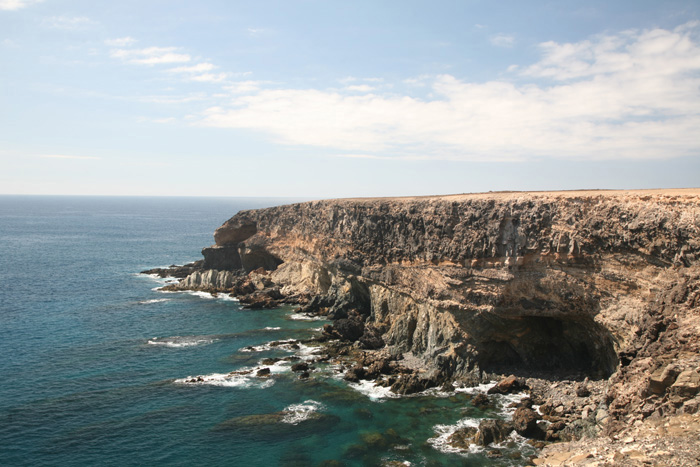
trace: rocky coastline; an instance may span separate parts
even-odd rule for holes
[[[214,232],[215,245],[203,249],[203,261],[143,272],[180,279],[164,288],[233,294],[248,308],[267,308],[293,303],[301,313],[332,319],[315,342],[325,345],[321,359],[339,361],[349,382],[370,380],[399,394],[500,381],[490,390],[503,393],[526,391],[529,396],[514,406],[513,421],[484,421],[480,427],[454,433],[449,441],[454,448],[474,443],[488,446],[516,431],[542,450],[534,465],[688,465],[688,458],[700,463],[700,337],[700,189],[523,193],[516,192],[412,198],[360,199],[318,201],[238,213]],[[672,444],[662,446],[661,431],[673,430]],[[488,404],[488,394],[473,397],[472,404]],[[294,369],[307,378],[313,367]]]

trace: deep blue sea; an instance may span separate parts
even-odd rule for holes
[[[269,342],[313,336],[325,322],[302,319],[293,309],[243,310],[234,299],[203,294],[159,292],[164,280],[138,273],[145,269],[200,260],[200,249],[213,243],[213,230],[239,210],[283,204],[290,200],[245,198],[161,198],[0,196],[0,464],[70,466],[109,465],[207,465],[250,466],[385,465],[394,460],[409,465],[523,465],[523,459],[516,459],[521,439],[507,444],[500,459],[488,459],[483,451],[455,454],[444,447],[444,440],[457,426],[476,426],[479,418],[504,416],[501,409],[482,412],[470,406],[468,390],[393,399],[375,388],[346,385],[332,365],[319,365],[308,380],[299,380],[287,360],[264,366],[261,359],[275,357],[313,358],[313,347],[268,346]],[[256,377],[256,370],[268,366],[272,376]],[[200,383],[185,382],[200,375]]]

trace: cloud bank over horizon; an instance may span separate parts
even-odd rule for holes
[[[540,43],[541,60],[529,66],[511,67],[508,78],[479,83],[465,81],[447,73],[428,78],[429,98],[417,98],[392,91],[376,92],[373,87],[345,89],[250,88],[252,92],[227,99],[205,111],[198,125],[261,131],[273,136],[282,144],[321,147],[341,152],[388,158],[416,158],[471,161],[524,160],[535,157],[573,158],[598,160],[644,158],[663,159],[697,154],[700,147],[696,132],[700,125],[700,45],[697,40],[700,23],[690,22],[673,29],[632,30],[598,36],[575,43]]]

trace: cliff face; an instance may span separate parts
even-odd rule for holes
[[[616,400],[626,408],[656,394],[648,387],[651,375],[671,364],[678,366],[678,373],[698,366],[694,361],[700,329],[700,190],[617,192],[505,193],[437,197],[319,201],[238,213],[215,232],[216,245],[204,250],[204,269],[244,270],[253,280],[260,275],[284,297],[298,297],[305,311],[327,314],[332,319],[362,323],[357,346],[368,348],[385,346],[391,353],[417,356],[434,372],[465,378],[486,372],[510,372],[524,375],[550,373],[612,379],[608,396],[614,413]],[[207,286],[225,290],[231,282],[219,273],[209,285],[204,273],[189,278],[189,288]],[[626,389],[634,381],[640,388]]]

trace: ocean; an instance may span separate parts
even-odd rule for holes
[[[303,380],[290,370],[293,362],[313,358],[315,347],[289,345],[286,340],[308,338],[318,333],[325,321],[304,319],[291,306],[272,310],[246,310],[229,297],[197,293],[165,293],[158,290],[167,280],[138,273],[142,270],[201,260],[200,249],[213,243],[213,231],[239,210],[284,204],[291,200],[262,198],[177,198],[0,196],[0,376],[0,464],[11,466],[165,465],[260,466],[377,465],[476,466],[525,465],[524,457],[533,451],[517,436],[500,446],[498,459],[487,456],[492,448],[458,452],[446,445],[447,436],[460,426],[477,426],[480,419],[505,417],[514,396],[498,398],[496,407],[482,412],[469,404],[473,388],[446,393],[434,392],[399,398],[369,384],[348,385],[334,365],[317,364],[310,378]],[[270,368],[270,376],[256,376],[259,368]]]

